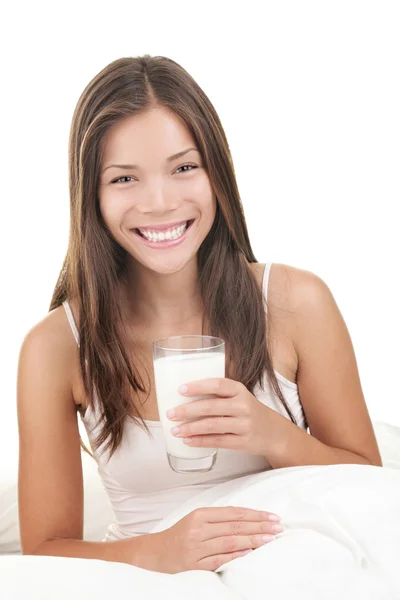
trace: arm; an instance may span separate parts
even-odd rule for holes
[[[270,410],[266,422],[266,438],[268,445],[266,456],[274,468],[290,466],[354,463],[382,466],[380,454],[364,398],[352,343],[346,324],[328,287],[319,277],[307,271],[287,267],[290,279],[290,293],[287,297],[291,318],[292,340],[298,356],[297,386],[310,431],[311,436],[274,411]]]
[[[178,390],[183,396],[214,395],[217,399],[206,399],[185,403],[168,412],[170,420],[182,422],[173,429],[173,435],[184,438],[184,443],[194,447],[223,448],[265,456],[273,468],[308,465],[320,465],[349,463],[382,466],[380,454],[364,398],[351,339],[343,318],[327,285],[317,276],[309,272],[280,264],[277,276],[279,282],[268,305],[274,310],[274,320],[283,316],[284,334],[291,342],[296,354],[297,380],[299,395],[310,430],[311,436],[281,415],[255,398],[242,383],[226,378],[209,378],[185,383],[186,390]]]
[[[83,478],[76,407],[72,392],[72,366],[76,360],[76,345],[60,314],[63,308],[54,310],[28,333],[21,347],[18,369],[17,400],[19,436],[19,478],[18,485],[20,530],[22,553],[29,554],[63,556],[100,559],[144,566],[147,561],[146,552],[140,552],[143,539],[153,537],[146,536],[114,542],[83,542]]]

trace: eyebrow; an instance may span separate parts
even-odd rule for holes
[[[196,148],[193,147],[179,152],[171,156],[166,159],[166,162],[171,162],[181,157],[191,151],[195,151],[198,152],[200,151]],[[122,164],[113,164],[108,166],[103,170],[103,174],[107,169],[113,168],[130,169],[135,169],[139,168],[138,165]]]

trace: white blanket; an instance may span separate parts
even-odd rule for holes
[[[162,530],[198,506],[211,506],[234,505],[271,511],[280,515],[287,529],[275,541],[260,548],[243,558],[228,564],[219,569],[221,580],[242,598],[262,598],[261,591],[268,591],[273,599],[288,598],[351,598],[362,589],[366,598],[400,598],[400,471],[357,465],[334,465],[288,468],[250,476],[218,486],[198,497],[160,525]]]
[[[4,597],[10,600],[23,598],[47,600],[55,598],[81,600],[92,597],[98,600],[114,598],[159,598],[161,588],[163,600],[188,597],[192,600],[254,600],[265,598],[276,600],[348,600],[359,597],[365,600],[400,600],[400,470],[358,465],[333,465],[286,468],[244,477],[215,487],[197,496],[160,524],[157,530],[166,529],[196,507],[231,505],[267,510],[279,514],[287,529],[276,540],[224,566],[216,572],[191,571],[174,575],[159,574],[122,564],[91,560],[48,557],[0,557],[0,592],[6,590]]]

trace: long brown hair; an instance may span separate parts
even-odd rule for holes
[[[97,194],[104,136],[119,119],[138,114],[159,106],[168,107],[184,121],[196,141],[217,200],[216,216],[211,229],[198,251],[199,288],[210,333],[225,339],[227,354],[227,377],[240,381],[252,392],[258,382],[263,390],[263,375],[266,370],[271,385],[292,420],[296,422],[285,400],[274,372],[269,352],[270,341],[266,334],[265,304],[262,293],[248,264],[258,262],[252,252],[228,143],[217,113],[205,93],[183,67],[167,57],[145,55],[115,60],[98,73],[85,88],[75,108],[70,131],[69,150],[70,232],[68,250],[50,304],[50,311],[61,305],[64,300],[75,298],[79,312],[79,359],[84,387],[89,403],[93,408],[95,389],[100,403],[101,427],[93,445],[94,450],[106,442],[104,449],[110,451],[109,459],[121,443],[125,419],[129,418],[150,433],[141,415],[139,403],[132,400],[138,390],[149,393],[128,357],[128,351],[123,340],[123,313],[120,296],[116,293],[126,273],[127,253],[111,236],[101,216]]]

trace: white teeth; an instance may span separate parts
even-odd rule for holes
[[[165,241],[166,240],[176,239],[183,234],[187,227],[187,222],[185,224],[179,227],[170,229],[166,231],[161,232],[149,230],[145,230],[139,229],[140,233],[147,239],[153,242]]]

